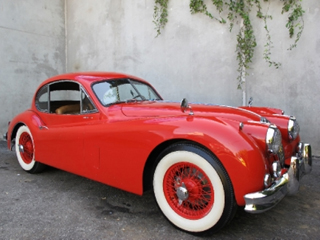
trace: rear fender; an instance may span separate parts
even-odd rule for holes
[[[16,135],[18,128],[23,125],[29,126],[28,127],[33,134],[33,138],[36,138],[36,135],[33,133],[36,133],[44,124],[42,120],[40,118],[34,111],[30,110],[26,110],[15,117],[10,123],[8,127],[7,144],[9,150],[13,149],[13,145]]]

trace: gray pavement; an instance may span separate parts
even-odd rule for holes
[[[0,140],[0,239],[119,239],[257,239],[320,239],[320,158],[314,158],[313,171],[303,178],[299,193],[293,196],[288,196],[284,199],[273,209],[265,213],[253,215],[239,209],[233,221],[218,233],[208,237],[197,237],[178,230],[166,221],[157,207],[151,191],[141,197],[66,172],[51,168],[40,174],[28,174],[21,169],[16,159],[15,154],[6,148],[6,142]]]

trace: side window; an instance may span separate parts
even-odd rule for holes
[[[80,114],[81,101],[80,96],[80,87],[78,83],[70,82],[66,81],[62,81],[50,85],[50,109],[52,113],[61,114]]]
[[[69,81],[60,81],[55,83],[49,84],[41,88],[38,93],[36,99],[36,106],[40,111],[45,112],[59,114],[79,114],[97,111],[94,105],[90,99],[78,83],[73,82]]]
[[[47,85],[43,87],[42,87],[37,94],[36,101],[36,105],[37,109],[43,112],[50,112],[49,107],[49,96],[48,85]]]

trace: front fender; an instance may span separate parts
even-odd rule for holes
[[[187,121],[176,123],[178,127],[173,131],[174,138],[185,139],[195,142],[204,146],[210,151],[219,159],[226,170],[229,176],[233,186],[236,200],[239,205],[245,205],[244,195],[251,192],[262,190],[264,187],[264,177],[267,170],[266,158],[261,148],[255,140],[244,132],[228,123],[220,119],[212,119],[192,117],[188,117]],[[261,127],[266,128],[266,126]]]
[[[266,115],[271,115],[275,114],[282,115],[284,114],[284,111],[280,109],[276,108],[265,107],[261,107],[245,106],[240,106],[239,108],[247,110],[258,114],[263,116]]]

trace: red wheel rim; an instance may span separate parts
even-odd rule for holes
[[[166,199],[172,209],[178,214],[183,217],[188,219],[195,220],[200,219],[207,215],[212,208],[214,203],[214,190],[210,180],[203,170],[197,166],[191,163],[185,162],[181,162],[173,165],[168,169],[164,177],[163,184],[163,188]]]
[[[22,159],[26,164],[30,164],[32,162],[33,158],[33,152],[34,152],[32,139],[31,138],[29,134],[25,132],[23,132],[20,137],[19,142],[19,146],[22,146],[23,148],[23,149],[20,153]]]

